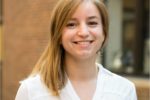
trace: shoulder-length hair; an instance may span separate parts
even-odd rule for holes
[[[82,2],[91,1],[98,9],[100,13],[102,19],[103,31],[105,38],[101,48],[103,48],[105,45],[108,38],[108,16],[106,8],[103,2],[98,0],[59,0],[59,1],[56,5],[52,13],[51,13],[50,32],[50,38],[49,43],[47,47],[43,53],[39,60],[35,66],[31,74],[31,76],[33,76],[37,74],[39,74],[43,82],[51,93],[56,96],[60,95],[59,94],[59,90],[60,90],[65,86],[67,78],[66,80],[66,77],[64,67],[64,57],[65,53],[63,48],[61,44],[62,31],[63,29],[66,25],[68,21],[77,8]]]

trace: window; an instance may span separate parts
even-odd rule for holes
[[[129,75],[144,76],[148,76],[150,72],[148,70],[150,66],[148,61],[150,61],[150,52],[149,48],[150,43],[149,32],[149,5],[148,0],[105,0],[106,4],[108,8],[110,20],[109,33],[109,40],[108,44],[104,53],[104,60],[103,62],[106,67],[107,68],[117,73],[122,74]]]

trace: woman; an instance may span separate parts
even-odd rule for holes
[[[51,17],[50,30],[50,41],[48,46],[42,56],[33,70],[30,77],[23,81],[17,93],[16,100],[136,100],[136,94],[134,84],[126,79],[119,76],[103,68],[102,64],[96,64],[96,58],[101,50],[105,45],[107,41],[108,37],[108,17],[106,9],[102,1],[96,0],[59,0],[59,1],[54,10]]]

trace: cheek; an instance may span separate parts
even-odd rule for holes
[[[61,41],[63,45],[68,43],[71,42],[74,36],[74,32],[70,30],[66,29],[65,28],[62,32],[62,34]]]
[[[68,37],[68,30],[65,28],[62,32],[62,42],[64,42]]]
[[[97,40],[100,40],[102,43],[104,40],[105,36],[103,32],[102,28],[97,28],[92,31],[94,32],[92,32],[95,37],[99,39]]]

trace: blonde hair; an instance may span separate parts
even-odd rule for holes
[[[71,16],[79,5],[84,1],[87,1],[85,0],[59,0],[59,1],[55,7],[51,15],[50,30],[50,39],[49,43],[47,47],[43,53],[39,60],[35,66],[31,74],[31,76],[33,76],[37,74],[39,74],[43,82],[53,95],[59,96],[59,90],[60,90],[64,87],[66,83],[66,79],[64,67],[64,57],[65,53],[63,48],[61,44],[61,40],[62,32],[63,29],[66,25]],[[92,1],[97,7],[100,12],[102,18],[103,30],[104,31],[105,39],[102,45],[103,48],[105,46],[108,36],[108,17],[107,12],[105,6],[101,1],[97,0],[86,0],[88,1]]]

